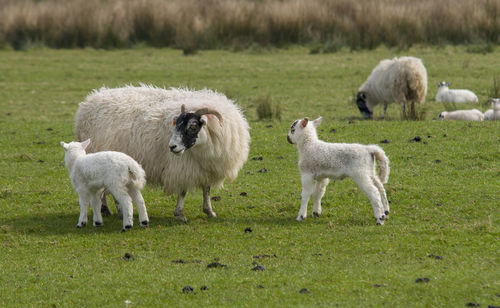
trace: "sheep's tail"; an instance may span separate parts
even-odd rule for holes
[[[378,159],[379,163],[379,177],[382,183],[383,184],[387,183],[389,178],[390,169],[389,164],[389,160],[387,156],[385,154],[384,150],[378,146],[374,145],[372,145],[369,150],[372,155],[373,159]],[[375,160],[374,162],[374,167],[375,165]]]
[[[142,190],[144,187],[146,183],[146,176],[145,172],[141,166],[137,163],[133,164],[129,164],[128,168],[129,174],[130,179],[132,183],[137,189]]]

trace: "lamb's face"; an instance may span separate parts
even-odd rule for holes
[[[438,115],[438,119],[443,120],[445,117],[447,113],[448,112],[444,111],[442,112]]]
[[[444,81],[443,81],[439,83],[438,86],[438,90],[440,89],[444,89],[449,87],[450,84]]]
[[[173,134],[169,142],[169,147],[171,152],[177,155],[182,155],[184,151],[189,149],[194,146],[202,140],[204,135],[201,133],[203,125],[205,124],[205,120],[200,116],[194,113],[188,112],[182,112],[174,121],[174,129]]]
[[[358,92],[356,101],[358,108],[365,119],[371,119],[373,116],[373,108],[369,102],[365,93],[362,92]]]
[[[302,125],[298,125],[298,123],[300,123],[305,120],[306,120],[306,126],[307,124],[307,117],[306,119],[300,120],[295,120],[292,124],[290,128],[289,132],[287,136],[287,141],[291,144],[297,143],[296,142],[302,128]]]

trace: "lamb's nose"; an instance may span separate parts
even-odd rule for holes
[[[169,147],[171,151],[174,151],[176,149],[177,145],[170,145]]]

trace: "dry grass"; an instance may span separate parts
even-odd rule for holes
[[[0,0],[0,45],[10,45],[19,50],[31,44],[43,44],[53,48],[94,47],[104,48],[127,47],[139,43],[146,43],[153,46],[167,46],[190,50],[202,48],[216,48],[230,46],[244,48],[253,44],[279,46],[290,44],[325,44],[326,48],[334,42],[334,47],[347,46],[352,49],[373,48],[381,44],[406,48],[416,44],[444,44],[491,43],[496,44],[500,42],[500,2],[493,0],[424,0],[420,1],[406,0],[355,1],[347,0],[303,0],[283,1],[277,0],[261,1],[239,0],[174,0],[170,1],[152,0],[110,0],[106,1],[92,0],[75,0],[71,1],[55,0]]]

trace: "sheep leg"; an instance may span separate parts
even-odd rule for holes
[[[101,195],[101,212],[103,216],[111,216],[112,214],[112,213],[109,208],[107,204],[106,193],[107,192],[103,192]]]
[[[377,177],[372,177],[373,182],[377,188],[379,192],[381,199],[384,211],[384,216],[385,214],[384,220],[387,220],[389,217],[390,209],[389,204],[387,198],[386,192],[383,185]]]
[[[329,180],[330,179],[326,178],[325,179],[319,180],[316,182],[315,189],[313,195],[313,208],[312,217],[318,217],[320,216],[322,211],[321,204],[321,200],[325,193],[327,185],[329,184]]]
[[[87,224],[87,214],[89,202],[88,193],[83,192],[79,192],[79,196],[80,212],[79,220],[77,226],[77,228],[82,228],[86,226]]]
[[[138,189],[134,187],[130,187],[129,190],[129,194],[131,197],[136,206],[138,212],[139,218],[140,226],[144,228],[148,227],[149,224],[149,220],[144,200],[141,193]]]
[[[211,204],[210,195],[210,186],[207,186],[203,188],[203,212],[208,215],[206,216],[209,218],[215,218],[216,216],[215,212],[213,212]]]
[[[179,192],[176,207],[174,213],[175,218],[180,220],[186,223],[187,221],[186,217],[184,215],[183,209],[184,201],[186,194],[186,192],[184,191],[180,193]]]
[[[299,221],[303,221],[307,216],[307,208],[309,200],[310,197],[313,192],[314,188],[314,179],[312,175],[310,174],[302,174],[301,177],[302,186],[301,201],[301,205],[298,216],[297,216],[296,220]]]
[[[123,219],[123,215],[122,208],[118,200],[113,196],[113,198],[117,212],[117,213],[119,217],[119,218]]]
[[[90,201],[93,212],[93,226],[95,227],[99,227],[103,225],[103,219],[101,213],[101,200],[100,195],[102,195],[98,192],[96,193],[91,195]]]
[[[373,182],[372,177],[366,176],[367,177],[356,178],[352,178],[358,185],[361,189],[367,195],[371,202],[376,220],[377,225],[383,225],[385,216],[384,217],[381,197],[379,191]]]
[[[382,118],[385,119],[386,113],[388,106],[388,104],[386,103],[384,103]]]

